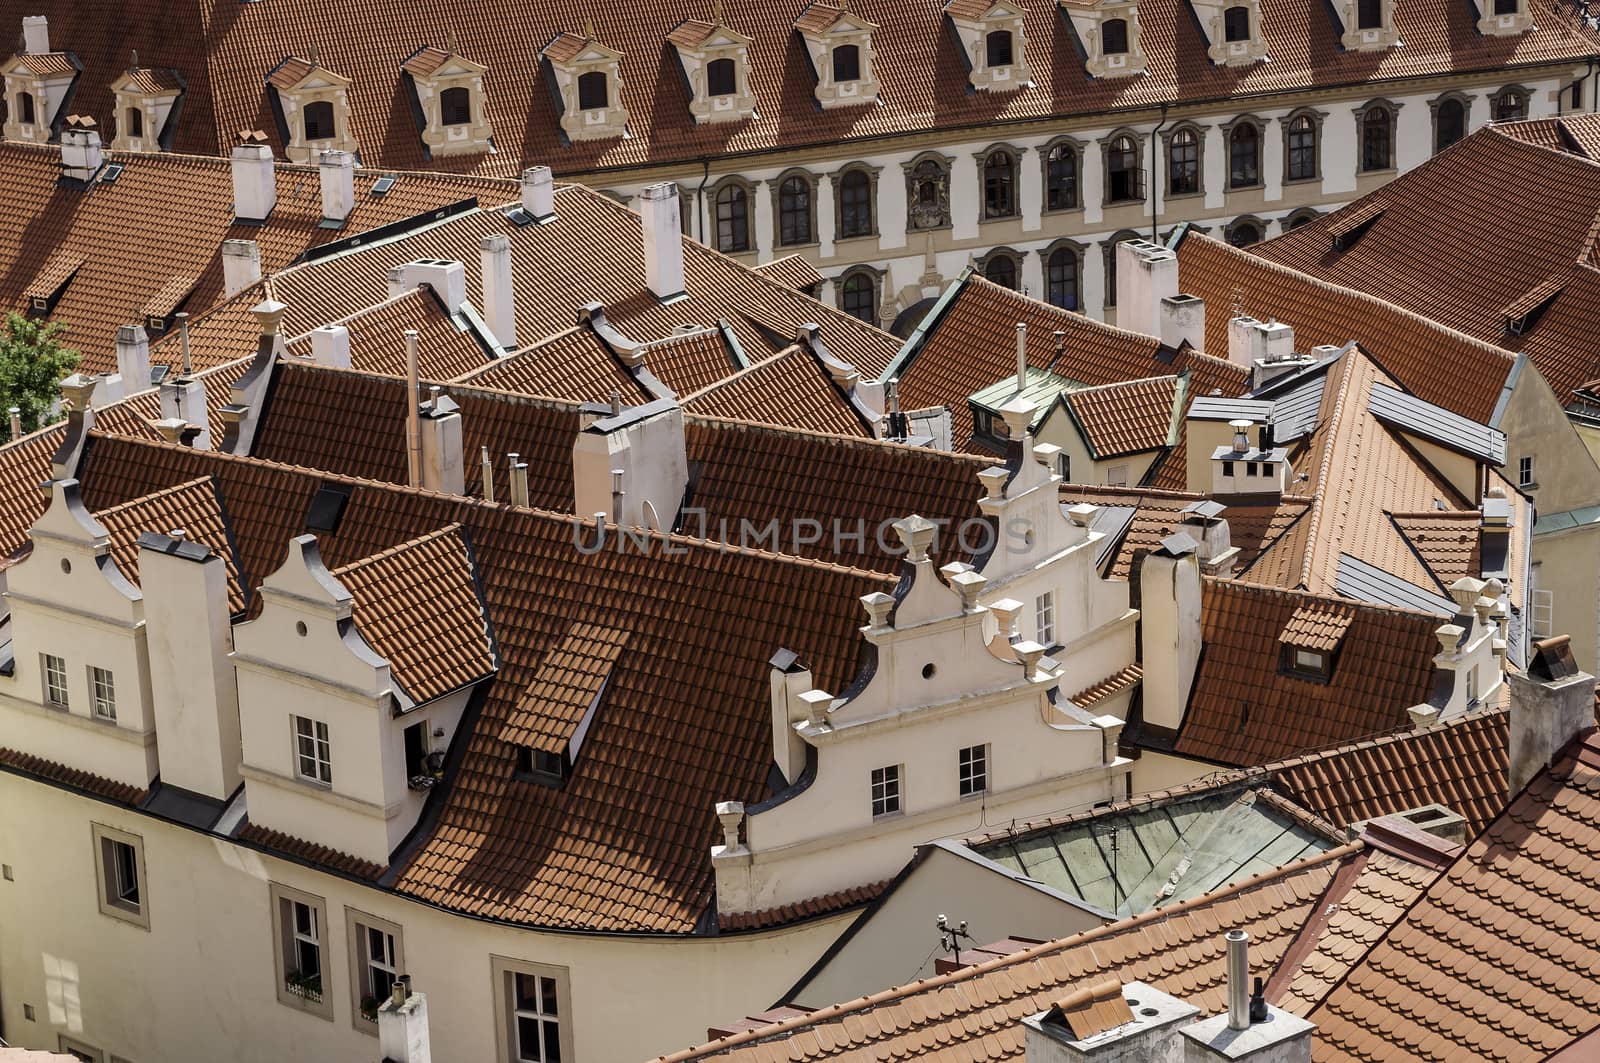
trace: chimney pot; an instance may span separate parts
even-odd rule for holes
[[[13,440],[20,438],[23,434],[22,429],[21,411],[19,407],[13,406],[9,408],[9,418],[10,438]]]
[[[181,358],[181,369],[183,376],[187,377],[193,374],[189,327],[189,316],[187,312],[181,311],[175,314],[175,319],[179,329]]]
[[[1236,929],[1226,932],[1228,985],[1228,1027],[1234,1030],[1244,1030],[1250,1026],[1248,951],[1249,934],[1245,931]]]
[[[522,208],[540,222],[544,222],[554,218],[553,199],[553,175],[550,167],[541,165],[528,168],[523,171],[521,179]]]
[[[684,261],[678,190],[674,184],[662,183],[646,187],[641,194],[641,209],[646,280],[647,286],[660,300],[684,293],[685,287]]]
[[[129,395],[150,387],[151,376],[148,336],[143,328],[137,325],[124,325],[119,328],[116,337],[116,350],[118,370],[122,380],[123,395]]]
[[[323,219],[329,221],[345,222],[353,211],[355,202],[354,181],[354,156],[349,152],[334,150],[322,151],[319,160],[319,170]]]
[[[481,446],[480,451],[480,463],[481,469],[482,491],[484,501],[492,504],[495,500],[494,491],[493,464],[487,446]]]
[[[527,464],[517,460],[517,455],[510,455],[509,479],[510,485],[510,500],[512,505],[523,508],[531,507]]]
[[[1027,326],[1025,322],[1019,322],[1015,324],[1016,344],[1016,390],[1019,394],[1025,390],[1027,385],[1027,357],[1026,340]]]
[[[447,310],[454,315],[466,301],[465,268],[461,262],[436,259],[419,259],[406,264],[403,268],[400,292],[408,291],[425,284],[432,288]]]

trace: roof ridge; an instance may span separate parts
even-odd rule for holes
[[[573,400],[490,387],[457,378],[435,380],[424,377],[419,380],[420,385],[437,385],[450,394],[458,392],[478,395],[490,400],[540,406],[577,413],[585,403]],[[406,379],[396,375],[350,367],[327,365],[304,358],[280,359],[277,364],[293,366],[296,371],[348,374],[373,381],[404,387]],[[487,364],[493,367],[503,362],[503,358]]]
[[[827,441],[840,446],[888,450],[940,461],[971,465],[978,469],[992,467],[998,464],[998,460],[967,452],[938,450],[930,447],[914,447],[893,440],[841,435],[811,429],[746,420],[724,416],[690,412],[685,410],[685,421],[705,427],[723,429],[735,429],[784,436],[795,436]]]
[[[704,387],[687,395],[680,397],[679,402],[686,412],[688,404],[706,396],[718,389],[745,379],[757,370],[772,366],[802,350],[798,343],[792,343],[760,360],[741,367],[730,374],[708,384]]]
[[[1073,396],[1080,396],[1088,393],[1105,391],[1113,389],[1167,382],[1176,382],[1180,374],[1174,373],[1157,376],[1135,378],[1069,390],[1066,395],[1069,399]]]
[[[1264,766],[1259,770],[1269,770],[1275,773],[1290,770],[1360,750],[1375,748],[1438,733],[1448,728],[1483,723],[1494,717],[1509,714],[1509,707],[1493,705],[1451,717],[1437,725],[1424,729],[1397,730],[1375,735],[1339,745],[1296,755]]]
[[[1300,565],[1299,582],[1302,587],[1309,587],[1321,520],[1332,463],[1334,445],[1338,437],[1351,376],[1348,359],[1355,349],[1351,348],[1333,364],[1340,370],[1340,378],[1334,406],[1324,427],[1326,431],[1322,441],[1317,484],[1312,493],[1305,549]]]
[[[336,577],[403,553],[421,545],[459,533],[464,526],[460,521],[455,521],[419,536],[350,562],[333,570],[332,574]]]
[[[1307,599],[1344,608],[1378,613],[1399,614],[1411,617],[1426,617],[1436,620],[1441,619],[1431,614],[1398,606],[1324,594],[1300,588],[1292,588],[1232,578],[1204,576],[1204,585],[1220,589],[1225,588],[1243,593],[1262,594],[1297,599]]]
[[[938,987],[954,984],[997,970],[1157,922],[1163,922],[1194,909],[1216,903],[1328,862],[1337,862],[1366,849],[1366,843],[1358,839],[1307,858],[1250,877],[1217,890],[1181,902],[1030,947],[1020,951],[840,1003],[789,1019],[668,1055],[658,1056],[653,1063],[683,1063],[706,1055],[709,1050],[721,1051],[737,1045],[747,1044],[832,1019],[870,1009],[884,1003]]]

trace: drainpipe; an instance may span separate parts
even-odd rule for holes
[[[696,235],[701,242],[714,247],[707,231],[707,217],[705,205],[704,191],[709,181],[710,156],[706,156],[701,159],[703,167],[703,178],[696,193],[696,212],[699,231]]]
[[[1150,175],[1150,191],[1152,208],[1151,237],[1152,242],[1160,243],[1157,231],[1159,218],[1160,196],[1158,179],[1159,135],[1166,123],[1168,112],[1168,105],[1164,103],[1161,106],[1161,120],[1152,131],[1150,156],[1151,160]]]

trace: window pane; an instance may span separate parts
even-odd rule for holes
[[[542,976],[539,980],[542,1012],[548,1016],[557,1016],[559,1012],[557,1000],[555,979]]]
[[[515,976],[515,1002],[518,1010],[537,1011],[539,1006],[538,993],[538,976],[518,972]]]
[[[1112,19],[1105,22],[1102,29],[1102,52],[1107,55],[1119,55],[1128,53],[1128,41],[1127,22],[1122,19]]]
[[[871,323],[876,322],[876,302],[875,285],[871,278],[861,273],[855,273],[844,282],[841,308],[847,313],[861,320]]]
[[[1007,66],[1013,63],[1013,52],[1012,35],[1009,31],[999,30],[988,33],[986,39],[986,60],[989,67]]]
[[[540,1024],[537,1019],[520,1016],[517,1018],[518,1040],[517,1052],[519,1060],[535,1063],[545,1063],[540,1044]]]
[[[546,1021],[543,1025],[545,1060],[549,1063],[560,1063],[561,1059],[559,1027],[558,1023]]]
[[[733,59],[723,58],[714,60],[708,66],[708,93],[712,96],[723,96],[734,95],[736,91],[736,69]]]
[[[859,80],[860,76],[859,48],[855,45],[843,45],[833,49],[833,78],[835,82],[846,82]]]
[[[579,108],[584,110],[604,108],[608,106],[608,77],[603,71],[593,71],[580,75],[578,80]]]
[[[840,208],[841,236],[848,237],[869,235],[873,229],[871,190],[871,181],[867,174],[858,170],[845,174],[840,183]]]
[[[1047,198],[1046,209],[1053,210],[1071,209],[1077,205],[1076,184],[1076,156],[1070,147],[1058,146],[1049,153],[1046,172]]]
[[[1078,260],[1076,254],[1068,250],[1061,249],[1052,253],[1048,261],[1047,272],[1048,298],[1052,305],[1065,309],[1074,310],[1078,308]]]

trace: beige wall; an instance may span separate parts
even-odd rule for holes
[[[1530,595],[1530,638],[1536,634],[1567,634],[1571,636],[1571,648],[1579,667],[1593,674],[1600,659],[1600,550],[1600,524],[1587,524],[1568,530],[1538,535],[1533,540],[1534,564],[1530,589],[1549,591],[1550,619],[1548,632],[1537,632],[1533,625],[1535,619],[1531,614],[1538,606],[1534,595]]]
[[[1168,789],[1187,784],[1218,771],[1229,770],[1207,762],[1145,750],[1133,763],[1133,795]]]
[[[1498,427],[1507,434],[1506,477],[1516,484],[1520,458],[1525,455],[1534,456],[1537,488],[1530,491],[1540,513],[1548,514],[1600,504],[1600,468],[1568,418],[1549,385],[1531,360],[1524,359],[1519,377]]]

